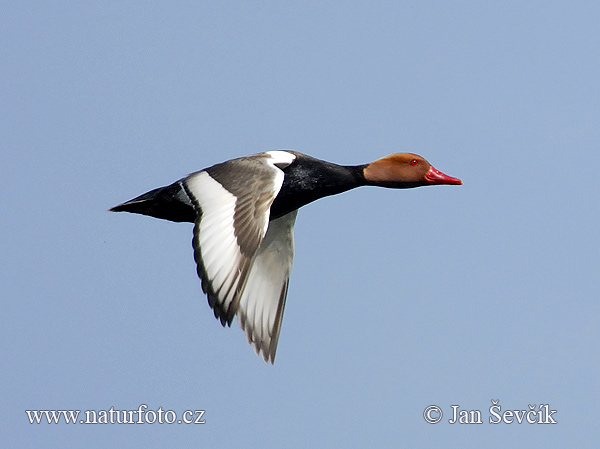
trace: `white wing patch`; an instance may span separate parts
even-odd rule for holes
[[[219,317],[223,323],[225,316],[230,315],[236,294],[241,289],[248,266],[250,261],[242,255],[234,233],[234,212],[237,198],[225,189],[206,172],[200,172],[192,175],[186,181],[187,187],[201,207],[202,215],[194,230],[194,246],[197,263],[202,263],[206,278],[198,271],[203,280],[203,288],[210,298],[213,293],[218,299],[218,304],[211,304],[212,308],[217,307],[226,314]]]
[[[242,293],[238,311],[238,318],[240,325],[245,331],[249,343],[253,345],[258,355],[261,351],[265,361],[273,363],[277,346],[293,260],[294,249],[293,240],[293,228],[296,217],[297,210],[272,221],[254,259],[246,285]]]

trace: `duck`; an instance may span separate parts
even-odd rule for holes
[[[223,326],[230,326],[235,316],[255,352],[268,363],[274,363],[282,323],[294,253],[293,229],[298,209],[318,199],[337,194],[362,186],[377,186],[396,189],[403,189],[434,185],[461,185],[462,180],[447,175],[436,169],[424,157],[411,153],[395,153],[363,165],[341,165],[321,160],[293,150],[274,150],[232,159],[192,173],[168,186],[157,188],[109,209],[113,212],[128,212],[176,222],[190,222],[194,224],[192,244],[194,256],[201,285],[215,316]]]

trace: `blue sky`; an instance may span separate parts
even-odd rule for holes
[[[1,352],[4,368],[0,373],[3,441],[11,447],[117,446],[172,447],[466,447],[593,447],[599,442],[595,406],[600,396],[599,245],[600,39],[598,2],[191,2],[107,2],[5,3],[0,20],[0,130],[2,195]],[[220,161],[247,154],[286,147],[344,165],[365,163],[396,151],[423,154],[438,170],[463,179],[465,185],[432,187],[403,191],[365,187],[303,207],[296,223],[296,255],[275,366],[268,365],[253,353],[237,323],[224,330],[213,317],[196,277],[191,248],[191,226],[107,211],[109,207]],[[204,425],[28,424],[25,409],[135,410],[143,403],[153,410],[205,410]],[[505,409],[528,410],[528,405],[549,404],[558,425],[488,423],[492,398]],[[482,412],[483,425],[450,424],[451,405]],[[434,404],[441,407],[445,417],[436,425],[425,423],[422,410]]]

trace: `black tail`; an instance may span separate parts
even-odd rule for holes
[[[153,190],[124,203],[109,209],[109,211],[118,212],[122,211],[146,215],[176,222],[195,222],[197,214],[180,181],[171,185]]]

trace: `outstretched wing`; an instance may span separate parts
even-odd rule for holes
[[[230,325],[240,306],[240,301],[269,225],[270,208],[282,185],[284,176],[281,168],[290,164],[296,156],[286,152],[269,152],[225,162],[188,176],[183,182],[186,192],[194,204],[198,217],[195,223],[193,245],[198,274],[202,280],[202,287],[215,314],[222,324]],[[263,307],[256,305],[264,300],[254,297],[247,301],[260,311]],[[279,290],[277,304],[281,294]]]

